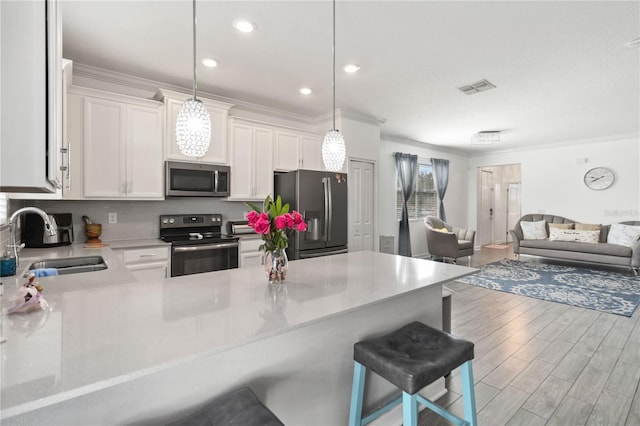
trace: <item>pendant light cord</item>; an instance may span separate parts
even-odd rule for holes
[[[193,0],[193,8],[192,6],[193,12],[193,100],[196,101],[197,82],[196,78],[197,78],[196,52],[196,0]]]
[[[336,25],[335,12],[335,0],[333,0],[333,42],[332,46],[333,64],[333,71],[332,86],[333,108],[333,130],[336,130],[335,117],[335,110],[336,112],[335,105],[335,68],[336,70],[335,63],[335,29]]]

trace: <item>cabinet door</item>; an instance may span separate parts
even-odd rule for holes
[[[137,281],[142,282],[146,281],[161,280],[167,278],[169,275],[168,262],[155,262],[153,263],[147,263],[132,265],[128,265],[127,268],[135,277]]]
[[[84,197],[120,197],[124,195],[125,185],[125,134],[126,129],[125,122],[126,105],[112,101],[98,98],[84,97]]]
[[[274,159],[274,169],[280,171],[286,171],[297,170],[299,167],[299,162],[298,149],[300,137],[298,134],[284,131],[276,131],[275,134]]]
[[[127,168],[126,195],[132,198],[153,198],[160,199],[164,198],[163,183],[163,144],[161,128],[162,122],[159,108],[134,105],[127,105],[127,154],[126,158]]]
[[[300,150],[301,166],[300,168],[308,170],[316,170],[321,171],[323,170],[322,157],[322,138],[317,135],[302,135],[300,139]]]
[[[246,253],[240,253],[240,267],[262,266],[262,262],[263,252],[248,252]]]
[[[231,182],[230,190],[231,198],[236,198],[247,199],[252,197],[253,183],[253,128],[247,125],[234,122],[231,126],[231,152],[232,156],[231,161]]]
[[[205,100],[203,102],[209,112],[211,120],[211,140],[209,148],[207,152],[204,156],[199,158],[189,157],[181,154],[176,141],[175,132],[176,118],[185,100],[165,97],[165,102],[167,114],[166,132],[166,158],[170,160],[191,161],[198,161],[229,165],[227,149],[227,133],[226,135],[228,113],[227,109],[215,107]]]
[[[254,130],[254,156],[253,160],[254,166],[253,168],[254,172],[253,180],[254,184],[253,198],[262,200],[268,195],[272,194],[273,190],[273,130],[266,128],[256,127]]]

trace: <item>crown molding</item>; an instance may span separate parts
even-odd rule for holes
[[[186,88],[166,83],[134,76],[78,63],[74,63],[74,67],[73,72],[74,76],[78,76],[111,84],[149,92],[153,95],[159,90],[163,89],[187,95],[193,93]],[[315,126],[318,122],[316,117],[312,117],[240,100],[222,96],[199,90],[198,97],[207,98],[215,101],[232,104],[234,109],[241,110],[250,113],[272,117],[284,120],[300,122],[310,126]]]
[[[342,118],[346,118],[351,120],[358,121],[363,123],[381,126],[386,123],[386,119],[381,118],[373,116],[354,110],[342,108],[336,108],[336,115]],[[316,123],[321,123],[327,121],[332,121],[333,115],[332,110],[326,113],[315,117]]]

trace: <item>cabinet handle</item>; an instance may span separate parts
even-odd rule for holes
[[[153,257],[157,255],[156,254],[143,254],[138,257],[143,258]]]
[[[67,153],[67,176],[66,174],[67,182],[67,187],[70,191],[71,189],[71,144],[70,139],[67,144],[67,149],[66,147]]]

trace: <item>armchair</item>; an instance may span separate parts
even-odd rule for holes
[[[435,217],[426,217],[424,221],[426,229],[426,236],[428,249],[433,258],[452,259],[454,264],[459,257],[468,256],[470,265],[470,257],[474,252],[474,247],[475,231],[452,226]]]

